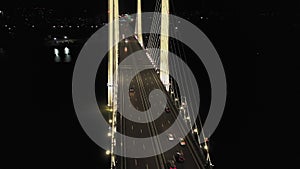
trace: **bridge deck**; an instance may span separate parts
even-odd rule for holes
[[[131,102],[134,107],[139,110],[144,110],[148,109],[147,105],[149,104],[148,95],[154,88],[165,90],[159,78],[159,76],[154,69],[150,69],[152,66],[145,53],[137,58],[131,58],[130,64],[119,67],[119,90],[126,91],[129,90],[124,88],[124,83],[131,83],[131,85],[135,87],[135,94],[131,98]],[[186,159],[184,163],[176,163],[177,168],[182,169],[190,169],[203,168],[203,154],[200,156],[201,152],[191,133],[185,138],[187,144],[185,147],[178,144],[170,150],[159,155],[146,158],[125,158],[117,157],[117,168],[120,169],[159,169],[166,168],[166,161],[173,159],[175,162],[174,156],[178,150],[182,151]],[[122,118],[118,113],[117,120],[117,130],[126,135],[134,137],[149,137],[161,133],[171,126],[173,122],[177,117],[178,111],[172,102],[170,97],[168,97],[168,105],[171,111],[170,113],[163,112],[161,116],[152,123],[146,124],[136,123],[125,118]],[[120,47],[120,62],[127,56],[132,53],[142,49],[137,40],[133,38],[129,38],[129,43],[121,42]],[[128,74],[135,69],[137,65],[145,67],[146,70],[141,72],[132,80],[128,78]],[[128,140],[122,139],[117,141],[117,146],[128,144],[135,144],[126,142]],[[152,147],[144,147],[144,149],[155,149],[155,145]],[[123,151],[130,151],[123,145]],[[120,93],[119,97],[124,97],[124,93]],[[119,111],[123,111],[123,107],[119,107]],[[127,52],[123,49],[127,46]],[[159,145],[162,140],[158,140]],[[180,126],[178,126],[178,130],[180,130]],[[168,138],[166,135],[166,141]]]

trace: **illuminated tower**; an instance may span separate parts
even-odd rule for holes
[[[160,78],[165,87],[168,92],[169,90],[169,67],[168,60],[169,42],[169,0],[162,0],[161,13],[161,28],[160,47]]]
[[[109,29],[108,37],[109,49],[110,49],[108,53],[108,84],[107,82],[108,90],[108,106],[112,108],[115,112],[117,108],[117,92],[118,62],[118,43],[115,42],[119,42],[119,11],[118,0],[109,0],[108,5],[108,19],[109,25],[108,23]]]
[[[108,45],[109,49],[108,54],[108,84],[107,82],[108,90],[108,105],[109,107],[112,106],[113,100],[113,70],[114,58],[113,60],[114,55],[114,51],[112,50],[113,44],[113,21],[114,15],[113,4],[113,0],[109,0],[108,5],[108,26],[109,32],[108,39],[109,43]]]
[[[137,35],[138,39],[139,42],[142,47],[144,46],[143,42],[142,33],[142,25],[141,10],[141,0],[137,0],[137,17],[136,21],[135,34]]]
[[[115,121],[116,123],[117,106],[118,76],[118,58],[119,54],[118,53],[119,31],[119,11],[118,0],[109,0],[108,5],[108,22],[109,28],[108,37],[109,41],[108,68],[108,106],[111,108],[112,112],[111,119],[112,117],[112,122],[111,127],[112,125],[111,136],[111,151],[110,149],[111,157],[111,168],[115,168],[116,164],[114,152],[114,141],[115,143],[114,133],[116,128]]]
[[[118,69],[119,49],[118,51],[119,47],[118,45],[119,39],[119,5],[118,0],[114,0],[114,46],[114,70],[113,87],[114,85],[113,94],[113,111],[116,112],[117,110],[117,102],[118,84]]]

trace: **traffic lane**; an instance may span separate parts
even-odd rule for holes
[[[191,141],[186,143],[189,144],[186,146],[190,148],[188,151],[186,148],[184,154],[186,154],[188,158],[187,159],[188,166],[187,167],[195,168],[199,168],[201,166],[197,165],[197,160],[199,163],[203,163],[201,161],[197,159],[196,154],[193,154],[193,152],[195,152],[197,148],[197,147],[194,146],[195,142]],[[163,113],[162,117],[164,118],[159,118],[155,121],[156,125],[155,124],[157,131],[158,129],[158,133],[164,132],[172,123],[171,124],[169,119],[168,122],[169,123],[165,123],[164,117],[169,115],[166,112],[165,115]],[[154,84],[149,84],[155,86],[154,88],[156,88],[160,86],[162,87],[162,84],[157,84],[160,83],[159,77],[153,69],[153,71],[149,70],[152,74],[153,75],[153,79],[155,79],[156,83],[156,85]],[[173,151],[172,151],[164,153],[166,158],[168,158],[173,159],[170,157],[173,157],[177,150]],[[173,120],[172,121],[172,122],[175,121],[178,114],[178,111],[176,115],[176,116],[172,118],[172,116],[167,117]],[[144,86],[146,89],[148,84],[146,82],[146,85]],[[178,127],[178,130],[180,130],[180,126],[176,126]],[[180,147],[180,146],[177,145],[177,148],[181,148]],[[176,147],[175,147],[171,150],[176,149]],[[144,79],[145,82],[148,79]],[[149,87],[148,85],[148,89],[150,90]],[[168,106],[172,106],[174,105],[170,105]],[[148,77],[149,79],[149,76],[145,76]],[[138,59],[137,61],[139,61]],[[169,114],[171,114],[170,112]],[[152,120],[154,120],[153,118]],[[194,151],[192,152],[190,151]],[[179,117],[180,119],[180,116]]]
[[[175,155],[177,151],[183,151],[184,155],[186,156],[185,167],[194,168],[199,168],[199,167],[196,162],[196,157],[192,154],[191,149],[192,148],[188,149],[189,146],[191,147],[191,145],[187,145],[188,146],[183,147],[178,144],[170,150],[164,153],[166,159],[174,159],[174,155]],[[159,118],[155,121],[158,132],[162,132],[166,130],[166,128],[169,128],[174,123],[164,123],[163,118]],[[171,113],[173,112],[167,113],[166,112],[161,116],[164,116],[168,118],[172,122],[176,120],[176,118],[181,118],[181,116],[178,116]],[[155,78],[155,82],[157,86],[163,87],[163,86],[159,80],[159,78],[157,74],[153,71],[151,72],[152,74],[154,80]],[[175,126],[175,130],[180,130],[180,126],[178,125]],[[179,141],[179,138],[175,135],[174,134],[175,140],[173,141]],[[167,106],[171,107],[174,106],[170,104]],[[172,131],[171,132],[173,135]],[[182,165],[184,164],[179,164]]]
[[[139,66],[142,65],[146,65],[146,67],[151,67],[152,69],[152,66],[150,62],[146,60],[148,59],[144,57],[140,56],[142,57],[138,57],[134,59],[131,63],[135,63],[135,65],[137,61],[140,61]],[[131,45],[130,44],[129,49],[133,51],[142,50],[142,49],[138,43],[133,43],[136,45]],[[161,159],[160,155],[157,156],[155,156],[155,159],[159,161],[158,162],[160,166],[160,167],[157,168],[164,168],[165,164]],[[148,101],[148,97],[142,96],[141,100],[145,102],[145,101],[147,102]],[[142,86],[137,87],[142,91],[138,92],[139,93],[143,92],[144,87]],[[137,79],[139,79],[140,75],[140,73],[137,77],[136,75]],[[158,135],[155,133],[153,134],[153,131],[152,130],[152,134],[154,135]],[[154,146],[155,147],[157,144],[154,145]],[[149,122],[148,125],[149,123],[151,127],[151,125]],[[140,80],[142,81],[141,78]],[[146,56],[145,54],[144,56]],[[133,66],[135,67],[137,66]],[[147,109],[146,107],[145,109]]]
[[[125,122],[126,126],[125,134],[127,135],[131,135],[134,137],[142,136],[143,137],[148,137],[149,134],[147,126],[139,124],[140,123],[134,123],[131,121],[127,120],[124,118],[123,118]],[[156,161],[154,157],[151,157],[147,158],[138,159],[132,158],[126,158],[126,168],[158,168]],[[136,105],[140,105],[143,104],[139,101],[143,100],[137,91],[135,97],[137,97],[138,102],[132,104],[136,106]],[[122,71],[120,71],[120,77],[125,77],[126,80],[128,73],[125,72],[131,70],[126,69]],[[144,151],[148,148],[154,148],[152,147],[144,147],[143,145],[143,149],[145,150],[138,150],[140,151]],[[123,91],[127,91],[129,89],[122,89]],[[125,139],[126,144],[130,144],[132,143],[128,143]],[[122,82],[129,83],[127,82],[123,80]],[[132,144],[134,145],[135,143],[133,142]],[[122,84],[121,87],[124,87]],[[128,94],[127,92],[124,94]]]
[[[157,168],[157,164],[156,163],[155,158],[151,157],[147,158],[143,158],[139,159],[133,158],[126,158],[126,168]],[[148,130],[147,126],[138,124],[139,123],[134,123],[124,118],[123,119],[126,127],[125,134],[126,135],[131,135],[134,137],[140,136],[141,135],[144,137],[148,137],[148,134],[145,132],[148,132]],[[132,150],[128,150],[126,147],[127,144],[132,144],[134,148],[135,144],[135,142],[130,143],[126,140],[124,140],[124,143],[126,151],[130,151]],[[120,74],[121,75],[120,77],[128,75],[129,74],[125,72],[127,71],[121,71]],[[143,149],[139,150],[138,151],[146,151],[146,149],[150,148],[154,148],[153,147],[149,147],[143,146]],[[137,97],[139,97],[138,93],[136,96]],[[137,150],[136,149],[133,151],[137,151]],[[123,87],[123,85],[120,86]],[[124,93],[127,94],[129,93]],[[134,103],[137,104],[139,103]]]
[[[175,146],[171,151],[170,149],[170,152],[165,153],[166,158],[172,159],[173,157],[174,159],[174,154],[176,154],[176,150],[172,150],[175,149],[176,149],[176,148]],[[164,124],[164,122],[166,122],[166,120],[162,120],[161,125],[159,125],[155,125],[158,126],[159,129],[159,126],[162,126],[160,127],[165,128],[163,127],[171,124],[170,120],[169,122],[168,120],[167,123]],[[192,156],[189,151],[190,150],[185,150],[184,153],[188,158],[186,159],[193,159]],[[139,50],[141,49],[137,43],[133,46],[130,46],[133,48],[131,49],[132,51]],[[193,168],[197,168],[196,165],[192,166],[188,165],[187,167]],[[190,164],[194,164],[194,163],[186,161]],[[161,121],[157,121],[157,123],[161,123],[160,122]],[[146,81],[147,81],[147,79],[143,79]],[[148,89],[149,90],[150,90],[149,86]],[[138,61],[141,59],[136,60]],[[178,148],[179,148],[181,147],[177,147],[178,150]],[[144,59],[146,57],[145,55]],[[195,160],[191,160],[193,161]],[[132,50],[133,49],[135,50]]]
[[[158,129],[158,133],[164,132],[166,129],[166,128],[170,127],[172,123],[171,122],[170,120],[166,120],[167,118],[172,119],[172,121],[176,120],[172,118],[171,113],[164,113],[161,118],[157,119],[155,122],[157,131]],[[153,76],[153,80],[150,78],[152,77],[148,75],[144,76],[143,82],[146,82],[145,85],[144,86],[146,90],[149,89],[149,90],[153,88],[158,88],[161,86],[157,83],[160,82],[159,79],[158,75],[156,74],[154,70],[150,70],[146,73],[152,72],[151,73]],[[196,160],[195,157],[192,157],[192,154],[187,151],[186,150],[184,154],[187,154],[187,156],[190,156],[187,161],[189,163],[188,167],[197,168],[197,166],[195,160]],[[176,150],[174,151],[175,150],[164,153],[165,158],[172,159],[173,159],[174,154],[176,154]],[[155,83],[146,83],[147,79],[145,78],[151,79],[153,81],[154,80],[157,82]],[[135,61],[138,62],[139,60]],[[142,64],[140,63],[139,63],[137,64]],[[143,99],[148,99],[146,98],[145,98]],[[152,120],[154,120],[153,118]],[[179,131],[179,128],[178,129]],[[167,137],[166,138],[167,140]]]
[[[156,86],[156,83],[151,83],[147,82],[146,83],[147,79],[151,79],[151,81],[153,81],[149,75],[150,74],[149,71],[153,71],[153,69],[149,69],[149,70],[144,71],[139,74],[145,74],[144,79],[141,79],[142,82],[141,82],[144,89],[145,90],[149,89],[149,87],[152,91],[152,88],[159,88],[157,84]],[[160,155],[158,156],[162,156],[162,163],[163,163],[162,165],[164,168],[168,160],[165,156],[165,153],[163,153]],[[151,124],[154,126],[154,130],[152,130],[156,133],[153,135],[158,135],[158,133],[155,125],[153,125],[155,123],[153,122]],[[162,150],[161,146],[160,143],[161,145],[161,140],[158,140],[158,144],[160,145],[158,145],[160,148],[160,153]],[[144,100],[148,100],[148,94],[150,93],[146,94],[146,96],[144,96]],[[136,63],[136,62],[140,61],[138,58],[135,62],[136,64],[144,64],[142,63]],[[154,120],[151,116],[150,114],[149,117],[152,122],[153,120],[154,122]],[[149,112],[152,113],[157,113],[155,112]],[[162,112],[157,112],[160,113]],[[166,138],[167,140],[167,137]]]

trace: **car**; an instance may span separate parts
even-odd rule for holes
[[[132,86],[129,90],[129,95],[132,96],[135,94],[135,91],[133,87]]]
[[[128,43],[128,39],[125,39],[125,43]]]
[[[170,169],[176,169],[176,166],[174,160],[168,160],[167,164],[167,168]]]
[[[185,159],[183,153],[179,151],[178,150],[175,156],[176,161],[181,163],[185,161]]]
[[[165,108],[165,112],[169,113],[170,111],[170,109],[167,105]]]
[[[179,138],[180,144],[182,146],[186,145],[186,143],[184,139],[185,138]]]
[[[174,139],[174,138],[173,134],[169,133],[168,135],[168,139],[171,141],[175,140]]]

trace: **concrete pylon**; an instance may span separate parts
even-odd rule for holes
[[[114,0],[114,45],[115,43],[114,50],[114,79],[113,85],[114,83],[113,96],[114,94],[113,101],[113,111],[116,112],[117,110],[117,105],[118,87],[118,69],[119,51],[119,47],[118,43],[120,38],[119,35],[119,5],[118,0]]]
[[[142,47],[144,46],[143,42],[142,33],[142,20],[141,16],[142,18],[141,12],[142,14],[141,5],[141,0],[137,0],[137,15],[135,29],[135,33],[137,36],[139,42]]]
[[[118,55],[119,57],[118,48],[118,43],[115,42],[119,42],[119,9],[118,0],[109,0],[108,5],[108,16],[109,28],[108,37],[109,49],[111,49],[108,53],[108,84],[107,82],[108,90],[108,103],[107,105],[115,111],[116,111],[117,107],[117,92],[118,72]]]
[[[161,28],[160,47],[160,78],[165,87],[168,92],[169,90],[169,65],[168,60],[169,42],[169,0],[162,0],[161,13]]]
[[[108,5],[108,22],[109,28],[108,37],[109,41],[108,66],[108,105],[112,111],[112,115],[111,116],[112,120],[111,141],[111,148],[110,152],[111,160],[111,169],[115,168],[116,164],[116,162],[114,152],[114,141],[115,143],[114,133],[116,126],[115,126],[117,110],[117,106],[118,76],[118,63],[119,55],[118,51],[119,33],[119,9],[118,0],[109,0]]]
[[[114,52],[112,48],[113,46],[113,25],[112,26],[114,15],[113,0],[108,0],[108,30],[109,28],[108,37],[109,44],[108,45],[109,49],[108,54],[108,81],[107,85],[108,89],[108,101],[107,99],[108,104],[107,104],[110,108],[113,104],[113,77],[114,61],[113,56],[114,58]]]

